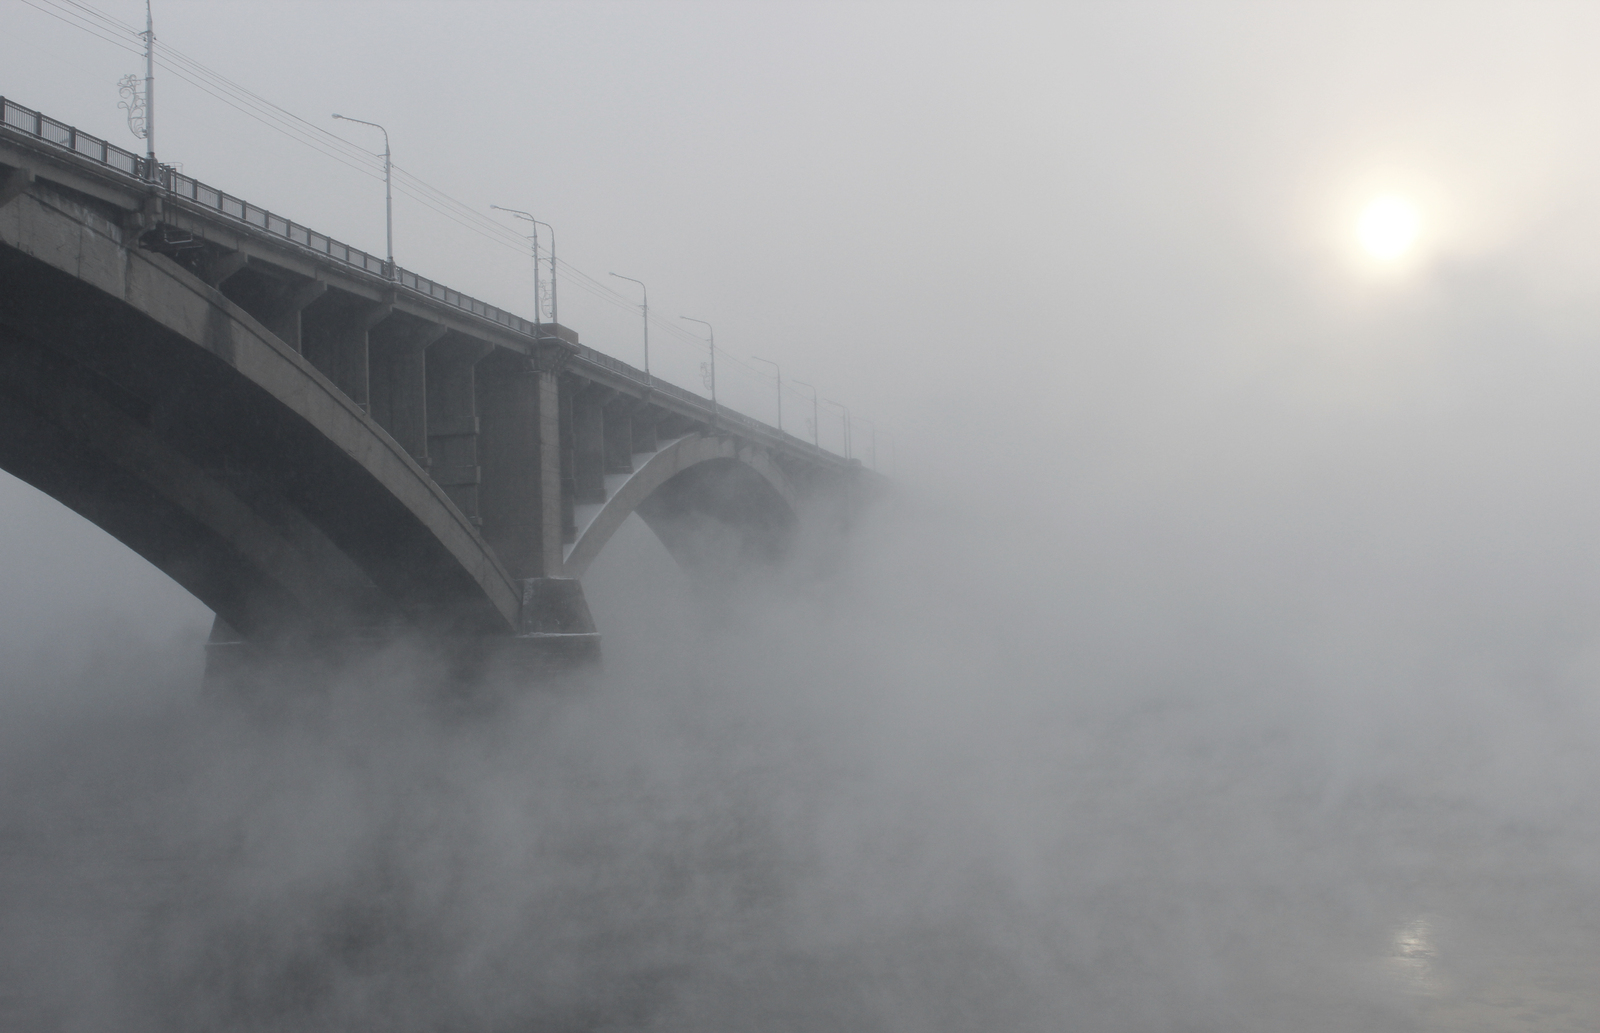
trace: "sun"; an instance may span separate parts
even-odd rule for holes
[[[1384,262],[1394,262],[1405,256],[1416,244],[1420,228],[1420,218],[1416,207],[1404,198],[1392,195],[1378,196],[1370,201],[1363,210],[1356,227],[1359,240],[1370,256]]]

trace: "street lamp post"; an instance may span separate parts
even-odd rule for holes
[[[146,178],[152,182],[157,182],[158,178],[154,139],[153,56],[154,43],[153,22],[150,0],[147,0],[147,27],[144,34],[146,47],[145,52],[146,65],[145,86],[145,117],[144,126],[147,145],[146,170]]]
[[[876,459],[876,429],[873,421],[862,418],[855,418],[860,422],[866,423],[869,427],[870,432],[869,445],[869,453],[871,468],[875,471],[877,470]]]
[[[334,113],[332,117],[337,120],[345,120],[378,128],[383,134],[385,142],[384,159],[384,169],[386,217],[387,272],[389,280],[395,279],[396,275],[393,246],[392,217],[392,166],[390,145],[387,130],[379,124]]]
[[[145,44],[145,67],[144,88],[141,95],[136,75],[130,73],[118,81],[118,93],[125,98],[118,106],[126,112],[130,133],[147,141],[147,151],[141,175],[144,179],[153,184],[159,183],[159,167],[156,160],[154,140],[153,56],[154,48],[153,18],[150,0],[146,0],[147,26],[143,33],[138,34]]]
[[[849,408],[839,403],[831,400],[823,399],[822,401],[840,409],[843,415],[843,435],[844,457],[848,461],[851,457],[851,437],[850,430],[851,418]]]
[[[715,357],[714,329],[709,322],[692,317],[680,316],[679,319],[698,323],[707,327],[709,336],[709,376],[713,419],[717,413],[716,372]]]
[[[812,420],[814,448],[820,451],[819,436],[818,403],[818,395],[816,389],[808,383],[795,380],[791,378],[791,383],[807,388],[811,391],[813,406],[813,416]]]
[[[783,429],[782,414],[782,388],[781,367],[774,361],[756,356],[751,356],[752,360],[764,363],[772,366],[774,370],[777,402],[777,427],[781,434]]]
[[[647,288],[643,282],[634,278],[611,272],[611,276],[634,282],[641,287],[643,300],[641,305],[643,329],[644,371],[648,384],[650,377],[648,339],[648,299]]]
[[[542,306],[540,298],[540,288],[537,225],[549,225],[534,218],[530,213],[497,205],[490,205],[491,209],[506,212],[531,223],[534,228],[530,237],[534,269],[535,331],[536,338],[542,336],[539,330],[542,323]],[[553,229],[552,231],[552,261],[554,253]],[[554,303],[552,309],[552,320],[555,321]],[[554,283],[552,282],[552,297],[554,300]],[[554,270],[552,265],[552,281],[554,276]]]
[[[559,324],[558,312],[557,265],[556,240],[553,228],[550,224],[539,220],[532,220],[536,225],[544,225],[550,232],[550,272],[551,294],[551,311],[552,323]],[[537,268],[537,254],[534,261]]]

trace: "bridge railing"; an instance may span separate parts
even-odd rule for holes
[[[385,278],[389,267],[385,259],[334,239],[180,172],[168,165],[158,165],[155,182],[172,196],[187,200],[209,211],[256,228],[345,265]],[[0,121],[6,126],[71,151],[133,179],[148,182],[148,159],[0,96]],[[535,336],[534,323],[398,266],[393,279],[402,287],[492,321],[520,333]]]
[[[375,276],[389,278],[387,260],[327,236],[186,175],[171,166],[158,164],[154,183],[171,195],[214,213],[252,227],[331,260]],[[148,158],[132,152],[0,96],[0,124],[93,161],[122,176],[148,183]],[[584,345],[576,345],[577,354],[586,361],[716,417],[809,451],[813,446],[763,422],[722,407],[714,408],[708,399],[650,375],[622,361]],[[393,282],[402,288],[485,319],[535,340],[540,336],[535,323],[398,266],[393,271]]]
[[[146,161],[144,157],[122,148],[4,98],[0,98],[0,122],[9,127],[57,145],[139,179],[144,177]]]

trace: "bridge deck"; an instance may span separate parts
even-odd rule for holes
[[[853,463],[585,346],[568,327],[530,322],[163,166],[150,171],[139,156],[0,97],[0,277],[0,415],[17,433],[50,442],[57,460],[42,465],[24,451],[0,449],[0,464],[75,507],[175,577],[246,637],[341,620],[566,633],[571,620],[556,613],[577,586],[535,588],[533,583],[577,578],[624,519],[638,511],[684,563],[717,562],[696,526],[732,530],[734,560],[780,549],[803,495],[847,497],[863,471]]]

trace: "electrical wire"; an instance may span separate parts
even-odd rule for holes
[[[374,157],[371,153],[327,130],[297,116],[224,76],[157,38],[154,49],[156,64],[180,79],[280,133],[366,175],[375,176]],[[132,49],[126,44],[143,43],[143,34],[125,22],[78,0],[40,0],[64,13],[44,12],[125,49]],[[121,42],[103,35],[98,29],[121,34],[124,38]],[[43,11],[33,0],[23,1]]]
[[[154,42],[156,63],[174,76],[290,138],[307,145],[357,171],[370,176],[375,174],[371,166],[372,155],[325,131],[309,134],[293,123],[299,123],[312,130],[318,129],[179,52],[158,39]],[[42,12],[130,52],[140,53],[142,48],[129,45],[143,43],[143,34],[124,22],[77,0],[40,0],[56,10],[47,10],[33,0],[22,0]],[[342,153],[336,153],[324,145],[327,140],[342,146]],[[108,36],[105,32],[121,33],[122,41]]]
[[[230,107],[354,170],[375,179],[379,176],[373,155],[341,137],[284,109],[158,39],[156,43],[159,64],[166,70]],[[426,182],[402,166],[390,162],[397,182],[396,191],[468,230],[509,249],[521,251],[525,242],[518,233]],[[593,277],[563,261],[558,266],[568,273],[568,280],[593,297],[622,308],[632,308],[634,304]],[[130,26],[78,0],[42,0],[50,5],[68,4],[127,34],[131,40],[142,40],[142,35]],[[677,325],[652,316],[651,322],[684,345],[699,349],[702,343]],[[343,153],[336,153],[324,144],[333,143]],[[736,367],[744,365],[729,355]]]
[[[135,35],[141,35],[140,30],[134,25],[89,5],[73,0],[53,0],[54,4],[59,7],[63,4],[80,10],[86,15],[106,23],[108,27]]]
[[[382,179],[376,155],[321,126],[314,124],[226,77],[159,39],[154,41],[156,63],[175,76],[235,110],[365,176]],[[521,253],[528,242],[522,235],[391,162],[395,191],[452,222],[496,244]],[[142,53],[143,34],[139,29],[79,0],[21,0],[28,6],[133,54]],[[601,301],[628,311],[640,307],[602,281],[552,256],[551,269],[565,272],[568,284]],[[671,343],[700,354],[708,344],[678,324],[650,314],[647,321],[666,334]],[[759,384],[773,381],[774,375],[752,366],[720,348],[721,366]],[[811,402],[811,397],[779,383],[778,393],[801,402]]]
[[[382,180],[381,166],[358,164],[327,148],[318,145],[315,141],[306,139],[281,126],[259,117],[249,110],[235,103],[226,96],[210,88],[206,84],[191,77],[184,71],[158,59],[158,64],[178,78],[191,84],[204,93],[253,118],[290,139],[308,146],[334,161],[358,173],[373,179]]]
[[[120,48],[135,54],[142,54],[141,50],[110,36],[104,35],[95,26],[72,20],[71,12],[60,12],[51,10],[32,0],[22,0],[23,3],[47,15]],[[50,4],[50,0],[43,0],[45,4]]]

